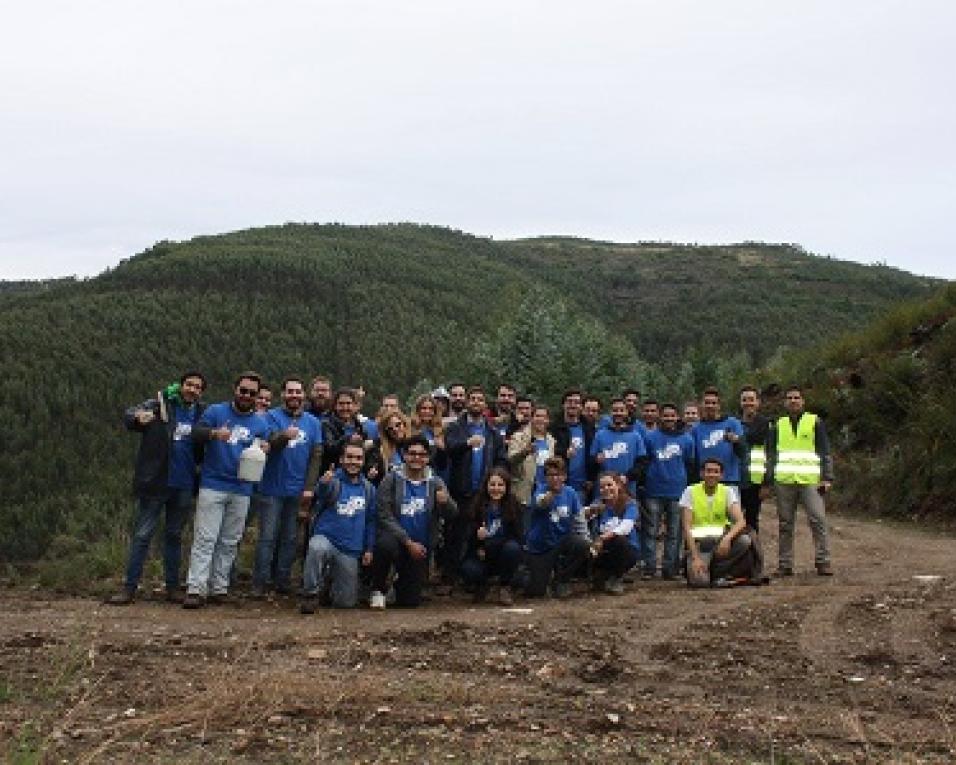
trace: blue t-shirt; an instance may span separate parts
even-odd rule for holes
[[[639,549],[639,540],[637,531],[638,511],[635,500],[628,499],[623,513],[620,517],[610,508],[606,506],[598,518],[598,533],[603,534],[609,531],[615,531],[623,524],[630,524],[630,529],[626,535],[629,544],[636,549]]]
[[[502,521],[501,507],[498,504],[492,503],[485,506],[485,518],[484,525],[488,534],[488,538],[498,538],[504,536],[504,527]]]
[[[584,427],[580,423],[569,426],[570,446],[574,448],[574,455],[568,460],[568,484],[576,489],[582,489],[587,480],[587,456],[585,450]]]
[[[178,403],[174,407],[174,415],[176,426],[173,435],[172,450],[170,454],[168,486],[172,488],[187,489],[193,489],[195,477],[195,467],[196,463],[194,445],[192,438],[192,428],[198,418],[198,407],[194,405],[187,408]]]
[[[373,549],[375,538],[375,487],[360,478],[357,482],[352,481],[340,471],[332,482],[320,482],[317,498],[318,505],[322,510],[315,522],[312,535],[324,535],[341,552],[354,557],[359,557],[362,552]],[[336,486],[338,491],[334,504],[331,503]]]
[[[735,433],[741,439],[744,435],[743,426],[736,417],[725,417],[719,421],[699,421],[691,431],[697,463],[702,464],[705,459],[715,457],[721,461],[724,468],[722,482],[733,483],[739,483],[741,479],[740,461],[734,452],[734,444],[725,438],[725,431],[729,430]]]
[[[428,547],[430,542],[429,515],[427,511],[428,480],[413,481],[406,478],[404,482],[404,494],[400,507],[399,523],[411,540]]]
[[[591,457],[602,455],[603,460],[599,465],[600,472],[615,472],[627,476],[628,472],[633,468],[637,459],[646,456],[646,451],[643,440],[637,431],[631,428],[623,430],[606,429],[598,432],[593,440],[591,450]]]
[[[253,484],[238,478],[239,463],[242,451],[251,445],[256,437],[264,441],[270,433],[270,426],[264,417],[253,411],[246,413],[239,413],[229,401],[208,406],[198,424],[215,429],[225,426],[230,429],[230,438],[226,441],[212,439],[207,443],[201,473],[200,486],[218,491],[251,496]]]
[[[547,490],[537,491],[532,495],[532,508],[530,528],[527,534],[527,550],[534,555],[550,551],[567,535],[573,532],[575,517],[581,514],[581,507],[577,492],[571,487],[566,485],[547,507],[539,507],[538,498]]]
[[[375,440],[379,438],[379,429],[376,421],[371,418],[365,418],[367,419],[361,420],[362,428],[365,434],[365,439]]]
[[[688,483],[688,466],[692,466],[694,460],[693,441],[688,434],[681,432],[665,432],[661,430],[649,431],[645,437],[645,443],[650,460],[646,475],[645,488],[647,497],[677,500]]]
[[[612,427],[613,421],[612,416],[609,414],[602,414],[596,423],[596,431],[603,429]]]
[[[489,436],[483,421],[477,424],[469,421],[468,427],[469,436],[479,435],[484,439],[481,446],[476,447],[472,447],[471,474],[471,487],[472,493],[477,493],[480,487],[484,473],[484,453],[485,442]]]
[[[290,425],[295,425],[299,430],[297,438],[289,441],[285,447],[271,450],[268,456],[262,480],[257,491],[263,495],[275,497],[290,497],[299,495],[305,488],[306,473],[311,452],[314,446],[322,443],[322,432],[321,425],[317,418],[307,413],[294,417],[281,407],[270,410],[266,416],[273,432],[286,430]]]

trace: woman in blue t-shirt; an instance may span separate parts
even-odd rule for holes
[[[623,575],[635,565],[639,558],[639,544],[636,527],[638,512],[636,502],[627,492],[627,478],[619,473],[606,473],[601,476],[599,484],[600,501],[589,507],[589,514],[597,517],[597,530],[592,546],[592,553],[595,557],[594,566],[596,574],[603,582],[603,589],[610,594],[619,595],[624,594]]]
[[[512,582],[522,557],[523,532],[522,523],[522,510],[512,490],[508,471],[501,467],[496,467],[491,470],[474,499],[471,509],[472,522],[468,539],[468,547],[465,559],[461,567],[461,576],[467,586],[475,588],[475,600],[480,601],[486,597],[490,578],[497,576],[500,584],[499,601],[502,605],[511,605],[513,601],[511,590]]]

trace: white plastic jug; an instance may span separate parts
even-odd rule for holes
[[[238,473],[238,478],[241,480],[255,483],[260,481],[262,477],[266,460],[266,454],[261,448],[259,438],[255,438],[252,444],[241,452]]]

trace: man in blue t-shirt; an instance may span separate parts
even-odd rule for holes
[[[275,556],[274,586],[277,593],[288,594],[291,590],[291,570],[295,557],[299,510],[311,505],[322,462],[322,428],[319,420],[304,410],[305,394],[303,381],[295,376],[283,381],[281,389],[282,406],[268,411],[265,415],[271,429],[269,454],[258,492],[262,499],[259,506],[259,531],[253,575],[253,597],[262,597],[273,575],[273,560]]]
[[[447,428],[445,436],[450,478],[449,490],[457,505],[462,508],[467,508],[492,468],[498,466],[507,467],[507,456],[502,438],[485,418],[486,400],[484,390],[479,386],[472,386],[467,390],[466,411]],[[467,519],[458,516],[445,531],[444,540],[445,547],[442,557],[442,571],[446,586],[455,583],[464,553],[464,546],[468,523]]]
[[[531,505],[531,522],[526,538],[528,578],[524,593],[529,597],[540,597],[546,594],[549,583],[553,582],[552,589],[555,597],[564,598],[570,594],[570,579],[586,565],[590,552],[587,524],[578,494],[572,487],[566,485],[567,473],[564,460],[558,456],[545,461],[546,486],[533,495]]]
[[[330,585],[331,603],[336,608],[350,608],[356,606],[359,581],[359,564],[368,567],[372,561],[372,552],[375,541],[376,515],[376,488],[362,474],[364,451],[360,444],[346,444],[340,460],[341,468],[337,473],[331,469],[324,475],[319,485],[316,503],[316,513],[304,566],[304,597],[299,610],[304,614],[314,614],[321,593]]]
[[[650,459],[645,476],[645,505],[641,515],[641,541],[644,578],[653,578],[657,569],[657,539],[661,518],[665,520],[667,527],[661,572],[663,579],[673,579],[678,575],[681,539],[681,511],[679,500],[694,469],[694,450],[692,438],[680,428],[678,410],[675,404],[666,403],[661,406],[659,428],[645,431],[644,441]]]
[[[227,599],[230,573],[239,540],[243,532],[254,481],[244,480],[239,476],[240,461],[243,451],[258,442],[263,452],[268,452],[270,427],[266,419],[257,413],[254,406],[261,379],[256,372],[244,372],[235,380],[233,400],[209,406],[193,429],[193,439],[206,445],[200,477],[186,595],[183,606],[187,608],[199,608],[206,604],[207,598],[215,602],[223,602]]]
[[[165,512],[165,528],[163,558],[167,600],[176,601],[179,597],[182,529],[192,507],[198,454],[192,438],[192,429],[204,409],[199,400],[206,387],[206,380],[200,372],[190,371],[182,375],[178,384],[171,385],[151,399],[127,410],[124,416],[124,423],[127,429],[141,434],[134,475],[134,489],[137,499],[137,509],[123,589],[106,601],[113,605],[130,604],[135,598],[152,538],[161,516]]]
[[[597,475],[597,466],[591,457],[592,445],[595,434],[594,424],[582,418],[583,395],[579,388],[567,389],[562,398],[562,413],[551,426],[550,431],[556,442],[555,453],[564,459],[567,471],[567,484],[577,491],[582,504],[587,501]]]
[[[699,474],[705,460],[709,458],[717,459],[723,466],[722,483],[736,486],[740,484],[743,476],[742,470],[747,461],[748,451],[743,425],[736,417],[724,416],[721,412],[720,393],[715,387],[708,387],[703,393],[701,404],[701,419],[690,431],[694,444],[696,466],[694,472],[695,479]]]
[[[628,483],[628,491],[632,496],[636,496],[636,487],[647,461],[647,454],[641,433],[628,423],[626,404],[622,398],[614,398],[611,403],[611,422],[610,427],[600,430],[595,434],[591,449],[591,456],[598,468],[599,473],[613,472],[626,476]]]

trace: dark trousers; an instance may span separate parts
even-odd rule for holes
[[[594,562],[595,568],[616,578],[621,577],[637,563],[639,556],[638,550],[630,544],[629,540],[623,536],[616,536],[602,544],[601,552]]]
[[[484,544],[485,557],[482,559],[474,555],[466,557],[461,566],[461,575],[463,580],[467,585],[480,587],[485,585],[491,577],[497,576],[502,586],[510,586],[521,560],[522,552],[520,544],[515,539],[487,539]]]
[[[553,574],[556,582],[567,583],[574,574],[586,567],[590,554],[590,544],[584,537],[570,533],[563,537],[555,547],[544,553],[527,553],[525,559],[528,569],[528,579],[525,590],[526,597],[540,597],[545,595]]]
[[[458,580],[465,551],[465,545],[471,525],[471,520],[465,511],[469,508],[472,501],[472,496],[454,497],[460,512],[453,519],[444,521],[442,550],[438,559],[443,581],[448,584],[452,584]]]
[[[741,505],[747,525],[755,531],[759,531],[759,515],[761,507],[760,486],[750,484],[740,488]]]
[[[396,604],[405,607],[415,607],[421,604],[422,591],[427,575],[427,558],[418,561],[412,557],[407,548],[398,538],[392,535],[383,535],[377,541],[373,552],[372,571],[373,588],[384,594],[387,590],[389,573],[394,565],[398,577],[395,582]]]

